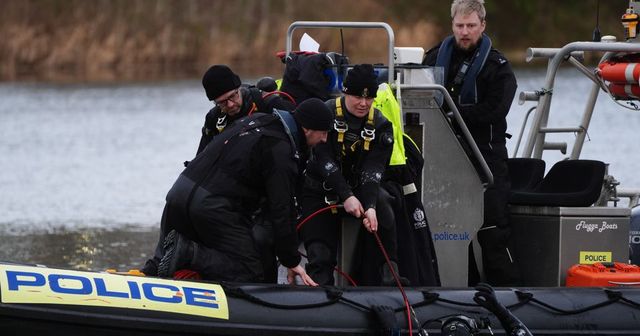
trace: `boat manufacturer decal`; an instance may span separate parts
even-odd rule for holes
[[[584,220],[581,220],[576,226],[574,230],[579,231],[583,230],[587,232],[597,232],[601,233],[607,230],[617,230],[619,226],[615,223],[608,223],[605,221],[600,222],[602,223],[588,223]]]
[[[579,264],[593,264],[599,262],[613,262],[612,256],[612,252],[607,252],[587,251],[580,251],[579,256]]]
[[[215,284],[201,283],[142,277],[44,268],[40,267],[13,265],[0,265],[0,287],[2,303],[57,304],[124,308],[159,311],[225,319],[229,318],[227,298],[221,286]]]

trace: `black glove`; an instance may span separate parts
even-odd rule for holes
[[[481,306],[485,308],[491,312],[502,321],[501,315],[503,317],[508,317],[509,314],[507,310],[502,304],[498,302],[493,289],[489,284],[483,283],[479,283],[475,288],[477,291],[474,296],[474,301]]]
[[[474,301],[481,306],[485,308],[495,315],[498,319],[509,336],[510,335],[531,335],[528,329],[503,305],[498,301],[493,289],[489,284],[483,283],[479,283],[475,288],[477,291],[474,296]],[[524,330],[524,334],[520,332]]]

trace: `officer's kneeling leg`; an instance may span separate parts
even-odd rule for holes
[[[308,262],[306,266],[306,270],[309,275],[316,282],[321,285],[334,285],[334,278],[333,274],[336,263],[336,254],[335,249],[333,249],[327,244],[321,241],[317,240],[309,243],[305,246],[307,254]]]

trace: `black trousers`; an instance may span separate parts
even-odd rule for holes
[[[484,194],[484,222],[477,236],[478,241],[482,249],[482,261],[486,282],[494,286],[512,286],[519,285],[520,279],[519,267],[509,247],[510,243],[511,230],[508,220],[508,199],[510,191],[510,184],[506,159],[490,159],[486,161],[494,176],[494,184],[487,189]],[[480,279],[471,247],[469,251],[470,258],[469,262],[470,268],[469,285],[474,286]]]
[[[154,267],[157,274],[157,265],[164,252],[162,247],[164,238],[171,230],[175,230],[183,236],[194,243],[194,254],[189,264],[191,269],[200,273],[206,280],[251,281],[263,281],[263,265],[258,247],[253,236],[253,227],[252,214],[245,211],[240,205],[225,197],[213,195],[203,188],[195,186],[194,182],[182,175],[176,181],[167,195],[167,202],[164,209],[161,224],[161,235],[153,257],[147,263],[143,269],[153,275]]]

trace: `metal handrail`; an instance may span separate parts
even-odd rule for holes
[[[425,89],[440,92],[443,96],[449,107],[461,130],[475,157],[479,162],[483,172],[487,179],[489,185],[493,185],[494,181],[493,175],[489,168],[476,143],[463,120],[459,111],[449,93],[448,90],[441,85],[435,84],[401,84],[398,86],[402,89]]]
[[[561,63],[568,58],[568,56],[577,51],[625,52],[640,52],[640,46],[636,44],[621,42],[573,42],[566,45],[556,52],[553,57],[549,62],[545,80],[545,84],[542,90],[546,92],[553,92],[554,83],[556,74]],[[540,133],[541,127],[546,127],[551,103],[552,94],[546,94],[541,96],[534,115],[534,121],[530,129],[526,144],[524,148],[523,157],[533,157],[540,158],[542,155],[545,133]],[[595,84],[590,96],[587,109],[592,110],[598,93],[599,85]],[[585,115],[589,115],[593,112],[586,111]],[[577,155],[574,152],[572,156]],[[536,151],[534,154],[534,147]]]
[[[617,192],[616,193],[618,197],[624,197],[629,199],[629,203],[628,208],[632,208],[638,205],[640,200],[640,189],[632,188],[617,188]]]
[[[531,114],[536,108],[536,106],[532,106],[527,112],[523,121],[518,137],[512,157],[516,157],[520,146],[521,141],[525,131],[526,125]]]
[[[526,56],[525,61],[528,62],[532,61],[535,58],[546,58],[551,59],[562,49],[558,48],[528,48],[526,51]],[[576,58],[580,60],[584,60],[584,51],[575,51],[571,53],[571,56]]]
[[[286,55],[288,56],[292,50],[292,39],[294,31],[299,28],[356,28],[360,29],[365,28],[365,29],[372,28],[381,28],[386,30],[388,38],[388,83],[393,83],[394,69],[394,34],[393,30],[389,24],[382,22],[348,22],[314,21],[296,21],[291,24],[287,30],[286,47]]]

